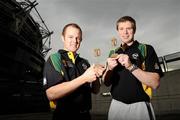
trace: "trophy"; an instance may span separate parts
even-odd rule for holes
[[[115,50],[117,45],[117,40],[114,36],[111,40],[111,44],[112,48],[110,51],[110,57],[115,58],[116,58],[118,54],[114,52],[116,51]]]
[[[102,67],[102,65],[101,65],[99,60],[97,59],[101,56],[101,52],[100,48],[95,48],[94,51],[94,56],[96,60],[95,65],[95,70],[97,68],[98,70],[98,67]],[[103,76],[99,77],[99,81],[101,85],[102,83],[102,77]]]
[[[94,51],[94,55],[95,57],[99,57],[101,55],[101,51],[100,48],[95,48]]]

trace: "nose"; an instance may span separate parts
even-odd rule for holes
[[[79,43],[80,39],[78,37],[74,37],[76,38],[73,38],[73,42]]]
[[[126,30],[125,28],[123,31],[124,34],[127,34],[128,32],[127,28]]]
[[[75,37],[73,37],[72,40],[73,42],[77,42],[77,38]]]

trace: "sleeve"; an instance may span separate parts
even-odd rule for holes
[[[47,88],[54,86],[55,85],[63,82],[63,78],[62,74],[55,70],[54,66],[53,66],[51,61],[49,57],[44,66],[43,77],[43,85],[45,89],[49,89]]]
[[[162,78],[163,74],[159,61],[158,57],[154,49],[151,45],[147,45],[147,56],[145,60],[146,67],[146,71],[153,72],[155,72],[158,73]]]

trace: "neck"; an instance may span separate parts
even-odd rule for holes
[[[134,42],[134,40],[131,41],[127,43],[124,43],[124,41],[121,45],[121,46],[128,45],[126,46],[131,46]]]
[[[71,51],[65,48],[63,49],[66,51],[74,53],[72,54],[75,55],[76,55],[76,52]]]

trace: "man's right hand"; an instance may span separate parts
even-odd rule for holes
[[[116,55],[112,55],[111,57],[107,58],[107,69],[109,70],[113,70],[118,64],[118,60],[117,62],[118,58],[118,55],[114,54]]]

